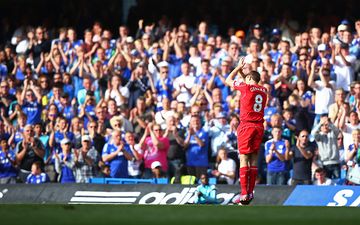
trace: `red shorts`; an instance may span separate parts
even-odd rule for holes
[[[262,143],[264,132],[264,128],[262,125],[252,124],[248,124],[241,126],[241,124],[238,128],[237,131],[238,150],[240,154],[245,154],[256,153],[259,151],[261,143]]]

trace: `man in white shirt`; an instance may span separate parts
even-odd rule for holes
[[[332,49],[332,62],[334,66],[334,71],[336,75],[336,87],[338,88],[342,88],[349,93],[350,89],[350,85],[351,83],[354,79],[354,71],[353,66],[356,60],[356,58],[354,55],[350,55],[349,50],[349,45],[345,43],[343,43],[339,45],[334,46],[336,47]]]
[[[190,107],[190,100],[192,96],[191,90],[194,85],[195,77],[191,74],[190,73],[190,64],[187,62],[183,62],[181,66],[182,75],[181,75],[174,80],[173,84],[174,88],[173,97],[174,99],[175,97],[178,102],[185,102],[186,106],[186,107]]]

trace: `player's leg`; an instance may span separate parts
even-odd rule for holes
[[[248,193],[249,182],[250,168],[250,154],[240,154],[240,175],[239,173],[241,188],[241,195],[247,195]]]
[[[249,182],[250,164],[249,159],[250,161],[250,154],[252,149],[251,145],[252,145],[251,141],[253,134],[254,136],[254,131],[253,127],[240,127],[238,130],[238,147],[240,158],[240,165],[239,174],[241,190],[240,195],[236,196],[235,201],[232,202],[236,203],[247,204],[248,200],[248,190]]]
[[[259,153],[255,152],[250,155],[250,161],[249,159],[250,164],[249,168],[249,184],[248,189],[249,201],[250,201],[254,198],[254,194],[253,194],[255,186],[258,173],[258,168],[257,164],[258,160],[258,154]]]
[[[253,136],[252,141],[251,139],[253,149],[252,150],[250,155],[249,156],[249,184],[248,188],[249,200],[251,201],[253,198],[253,193],[255,186],[256,181],[258,174],[258,154],[261,144],[264,131],[262,127],[258,127],[254,130],[256,130],[256,135]]]

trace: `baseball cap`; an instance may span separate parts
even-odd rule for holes
[[[221,112],[220,111],[216,117],[218,119],[222,118],[226,118],[226,117],[225,113]]]
[[[63,145],[71,142],[70,141],[68,138],[65,138],[61,140],[60,144]]]
[[[159,62],[157,66],[160,68],[163,67],[168,67],[169,65],[167,61],[161,61],[160,64]]]
[[[347,30],[347,25],[343,24],[340,24],[337,29],[339,31],[343,31]]]
[[[134,39],[130,36],[129,35],[126,39],[126,43],[133,43],[134,41]]]
[[[281,33],[282,33],[280,29],[276,28],[274,28],[271,33],[273,35],[281,35]]]
[[[253,29],[261,29],[261,28],[260,24],[255,24],[253,27]]]
[[[160,162],[158,161],[154,161],[153,163],[152,161],[151,168],[152,169],[156,169],[154,168],[161,167],[162,166]]]
[[[326,49],[327,49],[325,44],[321,43],[323,44],[320,44],[317,48],[318,51],[326,51]]]
[[[91,139],[89,135],[83,135],[81,140],[84,141],[90,141]]]
[[[237,32],[236,30],[235,36],[239,38],[244,38],[245,36],[245,32],[242,30],[238,30]]]

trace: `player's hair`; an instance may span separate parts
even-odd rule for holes
[[[252,80],[253,80],[257,83],[259,83],[260,79],[260,74],[256,71],[251,71],[246,75],[249,76],[250,76]]]

